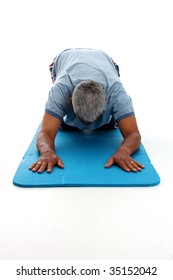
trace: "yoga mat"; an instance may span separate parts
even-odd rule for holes
[[[120,132],[118,128],[116,129],[101,131],[94,131],[90,132],[86,131],[59,131],[55,139],[56,152],[64,162],[65,168],[61,169],[55,166],[51,174],[45,171],[41,174],[35,173],[27,168],[38,159],[39,155],[36,146],[36,140],[39,129],[38,129],[19,166],[13,179],[13,184],[22,187],[88,187],[86,186],[95,187],[139,187],[154,186],[160,183],[160,179],[143,145],[141,145],[137,152],[132,155],[133,159],[140,162],[142,164],[146,167],[141,171],[136,173],[130,172],[126,172],[119,167],[115,165],[109,168],[105,168],[104,166],[107,161],[119,147],[123,140]]]

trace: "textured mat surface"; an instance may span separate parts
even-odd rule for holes
[[[134,173],[130,172],[130,173],[124,171],[117,166],[113,166],[107,169],[103,167],[107,160],[117,149],[120,146],[123,139],[120,133],[119,129],[114,130],[91,132],[61,131],[59,131],[56,137],[55,142],[57,153],[60,156],[64,163],[65,167],[64,169],[54,168],[52,173],[48,174],[46,171],[42,174],[34,173],[27,168],[38,159],[39,155],[36,146],[36,140],[38,129],[19,166],[13,179],[13,184],[22,187],[52,187],[75,186],[82,187],[86,186],[111,187],[132,187],[153,186],[160,183],[160,179],[154,167],[151,162],[143,145],[141,144],[140,148],[132,157],[136,160],[146,166],[141,172]]]

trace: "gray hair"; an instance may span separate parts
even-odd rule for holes
[[[74,111],[77,116],[82,121],[87,123],[91,123],[98,119],[100,117],[103,112],[105,104],[105,93],[103,87],[98,83],[94,81],[90,80],[86,81],[84,81],[79,83],[75,88],[72,97],[72,103]]]

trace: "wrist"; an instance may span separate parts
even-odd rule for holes
[[[129,148],[128,147],[120,146],[121,147],[117,150],[123,152],[124,152],[129,155],[131,155],[131,152]]]
[[[51,154],[49,155],[54,154],[55,154],[54,150],[50,148],[46,149],[39,149],[40,154],[42,155],[46,155]]]

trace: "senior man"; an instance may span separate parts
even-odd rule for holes
[[[60,53],[54,60],[50,67],[53,85],[50,91],[46,105],[41,128],[37,138],[37,147],[41,157],[29,167],[34,172],[42,173],[44,171],[51,172],[54,167],[64,168],[63,162],[55,152],[54,140],[59,129],[78,130],[94,130],[110,128],[114,129],[117,124],[124,139],[118,150],[107,160],[105,154],[105,168],[110,168],[113,164],[117,165],[127,172],[139,172],[144,166],[132,158],[132,154],[137,151],[141,142],[141,138],[136,119],[131,99],[125,90],[119,76],[119,68],[109,55],[102,51],[93,49],[67,49]]]

